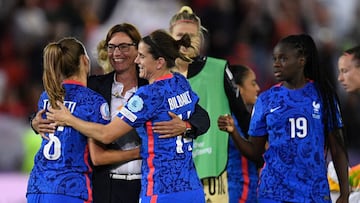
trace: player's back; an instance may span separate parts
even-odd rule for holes
[[[177,73],[173,73],[165,76],[149,85],[141,87],[121,110],[119,116],[130,125],[136,128],[142,141],[141,150],[141,155],[143,159],[142,172],[143,172],[142,187],[142,194],[151,195],[168,194],[176,192],[182,192],[197,189],[201,189],[201,184],[197,175],[192,159],[192,139],[185,139],[181,136],[170,138],[159,138],[159,134],[153,132],[152,127],[154,122],[172,120],[167,112],[172,112],[184,120],[188,119],[195,110],[195,106],[198,101],[198,97],[191,89],[190,85],[185,77]]]
[[[34,163],[34,167],[31,173],[28,186],[28,193],[39,194],[44,193],[61,194],[78,197],[87,201],[91,197],[90,193],[91,189],[91,174],[92,170],[90,166],[90,156],[87,138],[71,127],[65,127],[59,126],[55,133],[47,135],[49,140],[43,139],[41,147],[35,157]],[[104,99],[96,93],[89,89],[81,85],[71,84],[64,84],[66,95],[64,101],[65,106],[77,117],[87,121],[106,123],[104,115],[109,115],[107,105]],[[39,102],[39,109],[48,108],[49,104],[48,95],[44,92],[41,96]],[[101,109],[104,111],[102,115]]]

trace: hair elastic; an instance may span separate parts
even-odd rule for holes
[[[196,25],[196,22],[193,20],[181,19],[183,20],[178,20],[174,22],[171,26],[172,27],[176,25],[176,24],[183,23],[191,23]]]

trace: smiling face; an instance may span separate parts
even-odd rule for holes
[[[148,45],[142,41],[141,41],[138,46],[138,54],[135,60],[135,63],[138,64],[139,68],[139,77],[142,78],[147,79],[151,84],[156,78],[156,73],[158,69],[160,69],[161,64],[159,64],[159,59],[154,59],[152,55],[149,52],[149,45]]]
[[[355,60],[353,60],[353,55],[351,54],[347,54],[342,56],[341,56],[338,61],[338,69],[339,71],[338,80],[340,83],[344,88],[346,92],[360,92],[360,64]]]
[[[115,47],[112,51],[108,49],[108,54],[109,60],[112,66],[117,73],[127,72],[126,71],[131,68],[135,68],[135,64],[134,61],[137,55],[137,51],[136,46],[129,46],[129,50],[124,52],[125,51],[120,51],[120,49]],[[126,33],[122,32],[116,32],[118,33],[114,33],[108,43],[108,45],[130,44],[134,42],[131,39]]]

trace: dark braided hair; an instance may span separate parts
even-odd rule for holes
[[[338,124],[337,112],[340,105],[339,99],[335,89],[329,79],[328,73],[329,71],[320,65],[318,53],[317,48],[314,41],[310,35],[304,34],[297,35],[291,35],[286,37],[282,39],[279,43],[286,44],[295,49],[299,57],[305,57],[304,73],[305,77],[311,80],[313,80],[317,91],[320,96],[321,101],[323,106],[322,110],[323,112],[324,130],[327,141],[327,135],[331,132],[333,132],[337,138],[338,142],[345,148],[344,133],[340,133],[337,129],[341,128]],[[325,146],[328,150],[328,145],[326,140]]]

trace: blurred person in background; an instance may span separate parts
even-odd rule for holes
[[[338,80],[346,92],[349,93],[348,98],[352,102],[352,106],[359,107],[360,83],[360,46],[358,45],[344,51],[338,60]],[[350,200],[355,201],[360,201],[360,194],[359,190],[360,186],[360,178],[359,174],[360,168],[359,159],[355,159],[355,160],[349,171],[349,181],[353,191],[354,191],[350,196]],[[358,118],[359,112],[359,108],[356,109],[358,110],[350,112],[354,115],[351,118],[351,120],[359,120]],[[352,139],[351,142],[357,142],[353,146],[356,151],[352,152],[358,156],[359,155],[358,142]]]
[[[349,49],[345,50],[338,60],[338,68],[339,72],[338,79],[339,82],[343,87],[347,93],[360,93],[360,46],[356,46]]]
[[[360,110],[359,106],[360,98],[360,46],[358,45],[344,50],[338,59],[338,81],[345,93],[342,98],[344,100],[343,104],[344,112],[344,121],[347,127],[348,138],[349,140],[350,157],[350,161],[351,165],[354,165],[360,163],[360,152],[358,147],[360,143],[360,137],[358,136],[360,120]]]

